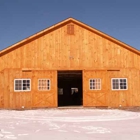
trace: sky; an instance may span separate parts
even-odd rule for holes
[[[140,50],[140,0],[0,0],[0,51],[40,31],[70,17],[72,17],[97,29],[125,43],[139,50]]]

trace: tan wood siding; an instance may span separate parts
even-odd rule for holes
[[[119,71],[108,71],[108,77],[109,79],[114,78],[127,78],[128,80],[128,90],[113,91],[110,89],[108,93],[109,93],[109,106],[118,107],[120,106],[118,105],[125,106],[139,106],[140,104],[140,88],[139,84],[140,86],[140,81],[139,70],[130,69],[126,70],[127,69],[122,69]],[[107,83],[112,83],[110,81]],[[111,85],[109,84],[109,88]]]
[[[140,88],[140,78],[139,74],[140,74],[139,70],[135,70],[131,69],[131,70],[122,69],[119,71],[84,71],[83,76],[83,101],[84,99],[83,105],[86,106],[107,106],[111,107],[128,106],[140,106],[140,92],[139,94]],[[127,78],[128,84],[128,89],[126,90],[112,90],[111,87],[111,78]],[[100,90],[90,90],[89,87],[89,79],[91,79],[92,78],[101,78],[102,82],[102,89]]]
[[[26,109],[42,107],[56,107],[57,105],[57,76],[56,71],[22,71],[19,69],[15,69],[11,70],[12,69],[6,69],[3,71],[3,75],[1,75],[0,86],[1,87],[0,90],[1,90],[0,95],[0,108],[13,109],[22,109],[22,105]],[[27,79],[27,78],[31,79],[31,91],[27,91],[15,92],[14,89],[14,79]],[[38,91],[38,79],[40,79],[41,78],[46,78],[51,80],[51,89],[48,91]]]
[[[52,28],[48,32],[44,32],[43,34],[31,39],[27,39],[27,41],[23,43],[19,43],[17,47],[12,47],[8,50],[6,52],[0,53],[0,108],[4,108],[19,109],[23,106],[26,108],[51,107],[57,107],[57,70],[83,70],[83,106],[103,106],[118,107],[119,105],[126,106],[140,106],[140,56],[138,52],[132,48],[128,47],[124,47],[124,43],[119,43],[113,39],[109,39],[108,37],[83,26],[83,24],[81,23],[69,21],[64,24],[60,25],[54,29]],[[31,78],[32,83],[31,92],[14,92],[14,88],[13,81],[16,78],[27,78]],[[111,78],[119,78],[123,77],[128,78],[128,90],[124,91],[111,91]],[[43,78],[51,78],[51,87],[52,86],[50,91],[42,92],[37,90],[37,79],[42,77]],[[89,91],[88,78],[96,78],[98,77],[102,79],[102,91]],[[74,34],[67,34],[67,25],[70,24],[74,25]]]
[[[74,23],[74,27],[75,31],[74,35],[68,35],[67,32],[67,25],[61,27],[57,29],[25,44],[18,48],[13,50],[6,54],[1,56],[1,71],[5,68],[31,68],[54,69],[54,70],[61,69],[81,69],[104,68],[139,68],[139,55],[126,49],[119,45],[86,29]]]
[[[2,71],[1,73],[0,71],[0,108],[3,108],[4,106],[4,91],[3,93],[4,88],[3,75]]]
[[[57,107],[57,72],[55,71],[34,71],[33,73],[32,86],[33,90],[32,91],[32,106],[33,108],[44,107]],[[39,91],[38,88],[38,79],[49,79],[50,81],[50,90],[46,91]]]
[[[107,80],[107,76],[106,78],[107,72],[105,71],[84,71],[83,74],[83,106],[96,106],[94,107],[99,106],[108,106],[108,87],[106,86]],[[101,90],[92,90],[90,89],[90,85],[89,80],[91,79],[95,79],[97,78],[101,79]]]

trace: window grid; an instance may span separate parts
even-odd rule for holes
[[[29,79],[14,79],[14,91],[18,92],[21,91],[31,91],[31,80]]]
[[[90,90],[101,90],[101,79],[97,78],[95,79],[90,79]]]
[[[112,78],[111,80],[112,86],[112,90],[127,90],[128,88],[127,82],[127,78]]]
[[[50,80],[48,79],[39,79],[38,82],[38,90],[43,91],[50,90]]]

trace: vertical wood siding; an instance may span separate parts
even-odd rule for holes
[[[134,68],[139,69],[139,59],[140,61],[139,55],[126,49],[119,45],[88,30],[78,25],[74,24],[74,35],[67,34],[67,25],[65,25],[36,39],[29,42],[1,56],[0,61],[1,65],[0,70],[7,68],[37,68],[48,69],[52,70],[52,69],[56,70],[67,69],[65,70],[71,69],[75,70],[76,69],[84,69],[107,68]]]
[[[5,69],[3,72],[3,74],[0,73],[1,78],[0,83],[1,84],[0,89],[0,108],[13,109],[22,109],[22,107],[23,105],[25,109],[35,108],[46,107],[57,107],[57,76],[56,71],[25,71],[23,72],[19,69]],[[14,79],[25,79],[31,79],[31,91],[28,91],[14,92]],[[38,91],[38,79],[42,79],[41,78],[45,79],[50,79],[51,83],[51,89],[48,91]]]
[[[140,105],[140,56],[137,54],[113,42],[108,39],[98,35],[98,34],[87,29],[75,23],[71,22],[64,25],[41,36],[31,40],[5,53],[0,56],[0,108],[8,108],[17,109],[22,107],[20,106],[25,106],[25,108],[50,107],[57,107],[57,70],[83,70],[83,88],[84,106],[108,106],[117,107],[121,104],[123,106],[136,106]],[[14,78],[31,78],[32,84],[32,88],[31,92],[14,92],[14,87],[13,82]],[[121,77],[128,78],[128,91],[112,91],[110,83],[111,83],[110,78],[115,78]],[[38,78],[50,78],[52,83],[53,83],[50,91],[43,92],[37,91],[37,84]],[[90,78],[98,77],[102,79],[102,91],[90,91],[88,83]],[[74,24],[74,34],[67,34],[67,24]],[[32,71],[22,71],[22,69],[30,70]],[[107,70],[119,70],[121,71],[109,71]]]
[[[140,74],[139,70],[132,70],[134,69],[129,70],[125,69],[121,69],[120,71],[84,71],[83,74],[83,92],[84,100],[83,105],[86,106],[106,106],[113,107],[126,106],[140,106],[140,79],[139,74]],[[111,87],[111,78],[127,78],[128,82],[128,89],[126,90],[112,90]],[[89,79],[91,78],[101,78],[102,82],[102,86],[101,90],[90,90],[89,87]]]
[[[84,71],[83,74],[83,98],[84,96],[83,101],[83,106],[96,106],[94,107],[99,106],[108,106],[108,89],[109,87],[107,85],[107,71]],[[95,79],[97,78],[101,79],[101,90],[91,90],[90,88],[90,84],[89,80],[91,79]]]

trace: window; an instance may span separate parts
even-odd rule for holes
[[[101,79],[97,78],[98,79],[90,79],[90,90],[101,90]]]
[[[14,82],[14,91],[30,91],[31,89],[31,80],[29,79],[15,79]]]
[[[67,34],[72,35],[74,35],[74,25],[73,24],[69,24],[68,26],[67,24]]]
[[[71,94],[72,96],[74,92],[78,92],[78,88],[71,88]]]
[[[112,78],[111,80],[112,86],[112,90],[127,90],[128,88],[127,82],[127,78]]]
[[[48,79],[39,79],[38,82],[38,90],[43,91],[50,90],[50,80]]]
[[[58,95],[63,95],[63,88],[58,88]]]

